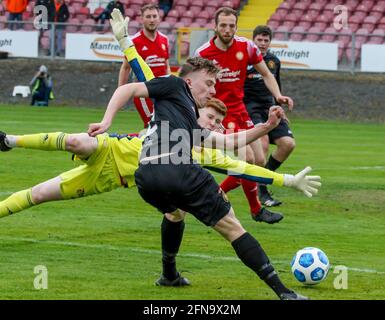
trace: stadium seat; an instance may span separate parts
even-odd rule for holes
[[[164,21],[166,21],[170,23],[170,24],[174,24],[174,23],[178,22],[179,18],[179,13],[175,10],[171,9],[173,10],[170,10]]]
[[[378,3],[374,5],[371,10],[372,14],[374,12],[378,12],[382,14],[384,14],[385,10],[385,2],[384,4]]]
[[[288,34],[287,32],[291,30],[291,29],[284,25],[280,25],[282,26],[279,26],[273,36],[275,40],[287,40]]]
[[[369,35],[368,40],[367,44],[368,43],[373,44],[383,44],[385,41],[385,30],[383,29],[376,29]]]
[[[188,7],[190,5],[190,1],[188,0],[177,0],[174,2],[175,6],[179,6],[177,5]]]
[[[375,28],[377,23],[378,23],[379,19],[377,17],[371,16],[369,16],[364,19],[362,24],[361,27],[366,29],[370,31],[368,32],[372,32]]]
[[[134,35],[135,34],[141,29],[141,25],[140,22],[139,22],[135,20],[130,20],[129,24],[128,25],[128,32],[130,35]]]
[[[188,11],[188,7],[186,6],[182,6],[178,4],[179,5],[177,5],[172,8],[177,11],[180,17],[182,17],[183,13],[184,13]]]
[[[360,43],[362,44],[366,42],[368,38],[369,33],[370,33],[367,29],[363,28],[359,28],[355,34],[355,39],[356,43]]]
[[[168,22],[164,21],[162,21],[159,23],[158,30],[161,32],[165,34],[168,34],[170,32],[171,26]]]
[[[312,2],[308,8],[308,11],[313,10],[318,12],[322,11],[325,6],[325,3],[315,2],[313,4]]]
[[[277,28],[279,28],[277,27],[281,24],[277,21],[271,20],[269,20],[267,24],[273,31]]]
[[[336,28],[330,27],[323,31],[325,34],[321,36],[320,40],[318,41],[323,42],[331,42],[335,41],[336,37],[337,36],[333,34],[337,31],[334,29]]]
[[[277,13],[281,15],[285,16],[289,13],[289,9],[280,7],[279,7],[274,11]]]
[[[346,2],[345,0],[344,6],[346,6],[347,7],[349,12],[354,12],[355,8],[359,5],[360,1],[358,0],[347,0]]]
[[[79,28],[78,24],[80,24],[80,21],[76,18],[70,18],[68,22],[69,24],[65,27],[66,32],[71,33],[75,33],[77,32]]]
[[[278,13],[273,13],[275,14],[272,14],[269,20],[272,21],[278,21],[281,25],[282,20],[283,22],[284,16]]]
[[[95,23],[93,19],[87,19],[82,22],[82,26],[80,27],[79,32],[84,33],[91,33],[95,31],[96,30],[94,26],[95,26]]]
[[[77,12],[76,14],[76,18],[78,18],[81,23],[84,21],[89,18],[90,14],[90,12],[89,8],[85,7],[81,7]]]
[[[377,26],[377,28],[384,29],[385,31],[385,15],[379,22]]]
[[[290,36],[290,40],[293,41],[301,41],[304,37],[304,28],[300,26],[297,26],[293,28],[291,32],[292,32]]]
[[[342,30],[341,32],[340,30],[338,37],[337,35],[337,40],[340,48],[346,48],[351,41],[352,39],[352,31],[350,30]]]
[[[357,6],[356,11],[359,10],[361,10],[361,8],[358,8],[362,6],[363,6],[367,8],[367,11],[365,12],[369,12],[374,6],[377,1],[369,0],[363,0],[359,6]]]
[[[313,33],[319,33],[321,32],[319,28],[317,27],[312,27],[306,31],[309,33],[310,33],[305,36],[304,41],[317,42],[319,39],[321,35],[317,34],[310,34]]]

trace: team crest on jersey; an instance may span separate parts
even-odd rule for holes
[[[235,123],[233,122],[229,122],[227,125],[227,129],[231,129],[229,130],[235,129]]]
[[[164,52],[165,50],[166,52],[166,48],[165,44],[162,44],[161,46]]]
[[[142,49],[142,51],[145,51],[149,49],[145,46],[143,46]]]
[[[236,53],[236,59],[240,61],[242,60],[244,56],[243,52],[239,51]]]
[[[275,62],[271,60],[270,60],[267,65],[268,65],[269,70],[270,69],[274,69],[275,67]]]

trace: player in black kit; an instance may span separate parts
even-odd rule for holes
[[[270,109],[268,120],[259,126],[243,132],[227,135],[201,128],[197,122],[198,113],[197,107],[205,104],[215,93],[216,76],[219,70],[211,61],[198,57],[189,59],[182,67],[179,77],[171,76],[156,78],[143,83],[133,83],[118,87],[109,103],[102,122],[90,124],[89,134],[93,136],[108,130],[116,113],[132,97],[149,97],[154,99],[154,114],[149,126],[143,145],[139,168],[134,175],[139,192],[143,199],[163,213],[178,213],[178,209],[191,213],[204,224],[213,228],[231,243],[240,260],[251,269],[283,300],[302,300],[306,298],[285,287],[279,278],[259,242],[244,229],[236,217],[231,205],[210,173],[192,161],[191,152],[193,145],[210,145],[232,147],[240,147],[253,141],[266,134],[277,125],[284,114],[282,109],[277,106]],[[179,238],[178,231],[173,230],[174,237],[170,237],[170,246]]]
[[[276,104],[274,98],[269,90],[265,85],[263,79],[257,71],[249,65],[244,88],[245,90],[244,101],[251,119],[255,125],[266,122],[270,107]],[[282,119],[279,125],[268,133],[268,135],[261,138],[262,145],[266,158],[269,150],[269,144],[274,144],[278,147],[272,153],[268,159],[265,166],[269,170],[274,171],[278,169],[281,165],[289,156],[295,147],[295,141],[292,132],[289,127],[286,119]],[[272,30],[267,26],[256,26],[253,32],[253,40],[260,50],[264,57],[264,61],[269,69],[275,77],[281,90],[280,71],[281,64],[279,59],[272,53],[268,49],[270,45],[272,37]],[[259,198],[262,203],[267,206],[276,206],[281,204],[280,200],[273,199],[267,189],[267,186],[259,184]]]

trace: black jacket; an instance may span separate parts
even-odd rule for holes
[[[46,7],[47,8],[48,18],[48,22],[54,22],[56,10],[54,0],[37,0],[35,4],[35,7],[41,5]]]
[[[67,5],[63,2],[61,6],[59,8],[57,12],[56,10],[55,18],[55,22],[58,22],[63,23],[68,21],[69,17],[69,11]]]

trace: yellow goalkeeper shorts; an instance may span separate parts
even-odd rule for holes
[[[86,160],[82,160],[85,164],[64,173],[59,176],[62,178],[61,187],[61,191],[63,199],[68,199],[77,198],[110,191],[119,187],[122,187],[122,182],[113,152],[112,151],[112,143],[118,143],[118,139],[110,138],[107,134],[97,135],[98,146],[96,151]]]

